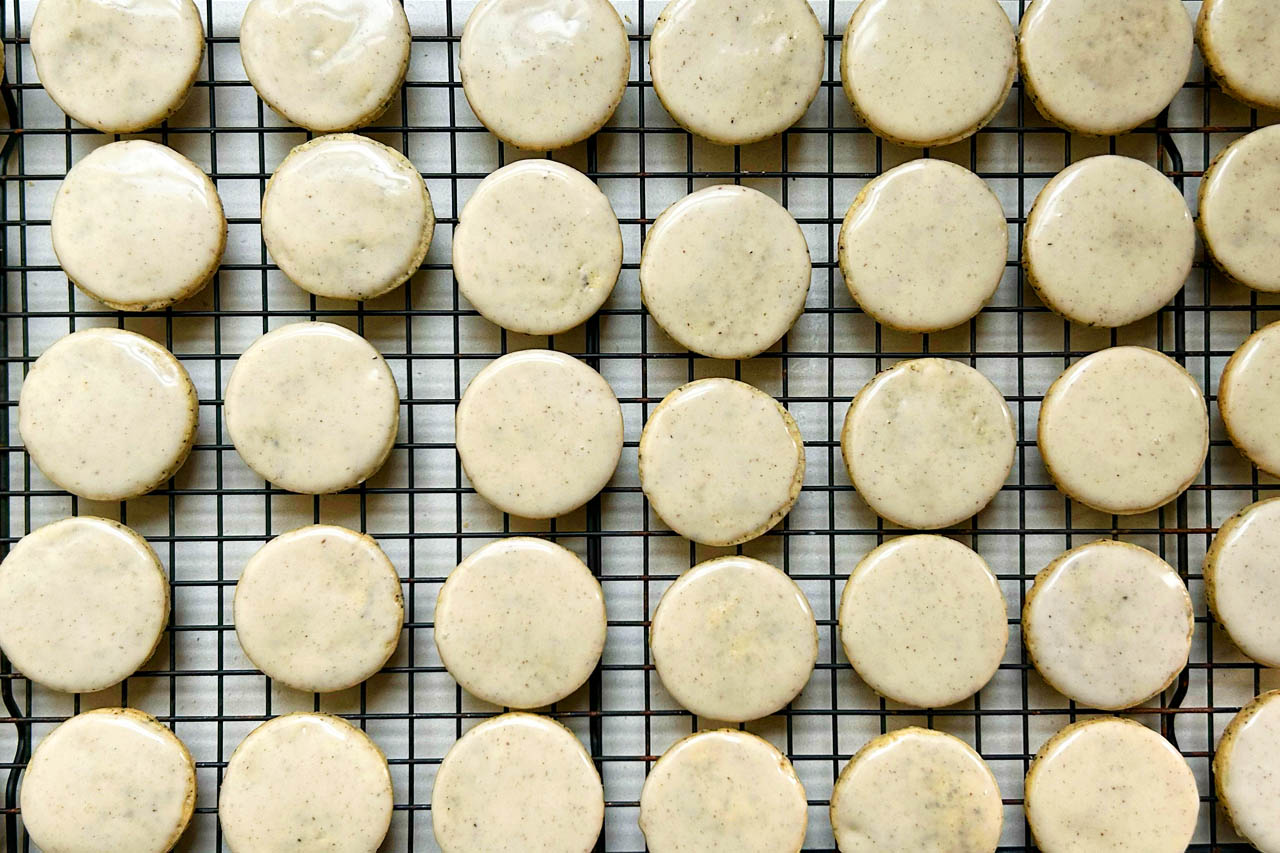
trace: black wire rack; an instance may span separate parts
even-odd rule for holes
[[[963,736],[992,764],[1006,804],[1002,850],[1032,849],[1022,812],[1022,778],[1038,746],[1060,726],[1090,713],[1047,688],[1022,651],[1018,616],[1031,580],[1059,551],[1095,538],[1120,537],[1160,552],[1188,581],[1198,614],[1191,662],[1170,691],[1127,715],[1158,729],[1188,758],[1200,786],[1202,810],[1192,851],[1245,850],[1214,798],[1210,762],[1216,737],[1242,704],[1280,679],[1243,658],[1205,610],[1200,561],[1218,525],[1238,508],[1278,490],[1230,447],[1216,409],[1216,384],[1224,362],[1250,331],[1280,317],[1280,300],[1235,287],[1199,259],[1185,289],[1154,318],[1114,332],[1073,327],[1046,311],[1022,278],[1018,255],[1026,212],[1040,187],[1064,165],[1090,154],[1113,152],[1142,158],[1168,174],[1190,201],[1213,154],[1245,132],[1280,119],[1238,105],[1205,80],[1198,58],[1189,82],[1157,122],[1118,139],[1084,140],[1047,125],[1016,87],[992,125],[963,143],[924,152],[963,164],[987,179],[1005,204],[1012,242],[1006,277],[990,306],[961,329],[922,337],[884,330],[851,303],[834,261],[840,221],[859,187],[888,168],[920,154],[880,142],[853,119],[837,75],[840,38],[855,0],[812,0],[827,35],[827,75],[807,117],[778,139],[739,149],[704,144],[675,126],[657,101],[647,76],[647,40],[662,0],[619,1],[632,41],[631,81],[618,115],[595,138],[553,156],[586,171],[611,198],[624,229],[625,267],[615,296],[582,329],[549,339],[506,334],[485,323],[458,295],[448,263],[452,227],[473,186],[517,153],[490,137],[465,104],[457,69],[457,40],[473,2],[405,0],[414,33],[410,74],[398,99],[367,133],[407,153],[427,179],[440,225],[426,264],[408,287],[356,306],[307,296],[283,279],[261,244],[257,206],[265,182],[289,148],[308,137],[264,108],[243,76],[236,35],[245,0],[199,0],[208,33],[205,67],[185,108],[147,137],[173,146],[209,171],[224,199],[231,230],[227,254],[213,285],[195,299],[153,315],[110,311],[77,292],[59,271],[48,241],[49,204],[69,165],[109,137],[70,124],[38,85],[26,37],[34,0],[4,0],[0,15],[8,66],[3,95],[11,126],[0,155],[0,247],[4,279],[0,481],[0,543],[5,551],[30,529],[71,513],[113,516],[146,534],[169,571],[174,607],[161,649],[143,671],[102,695],[66,697],[34,686],[0,659],[4,850],[30,851],[17,803],[21,776],[34,744],[55,724],[91,706],[126,704],[152,712],[184,739],[198,762],[197,813],[179,850],[223,850],[216,818],[217,789],[229,753],[252,727],[280,712],[312,708],[341,714],[368,731],[389,756],[397,803],[385,850],[434,850],[429,805],[432,779],[445,751],[468,726],[501,710],[467,696],[443,670],[431,638],[434,595],[453,565],[481,543],[508,533],[535,532],[577,550],[603,583],[610,615],[605,657],[585,688],[548,711],[582,737],[604,778],[607,816],[598,851],[643,850],[635,820],[644,774],[665,748],[700,724],[663,691],[648,654],[648,619],[664,587],[691,564],[726,551],[692,546],[657,522],[639,490],[634,453],[645,417],[669,390],[693,378],[727,374],[760,385],[792,409],[804,435],[810,471],[797,508],[776,530],[738,550],[776,563],[797,580],[813,604],[821,636],[820,662],[808,687],[787,710],[746,727],[772,740],[791,757],[810,798],[808,850],[834,850],[826,812],[832,785],[844,763],[869,737],[907,724],[927,725]],[[839,430],[852,394],[878,370],[922,353],[959,359],[982,370],[1003,390],[1020,428],[1015,472],[991,507],[949,533],[985,555],[1009,601],[1010,647],[994,681],[970,702],[926,712],[883,701],[860,683],[841,653],[834,612],[844,580],[859,557],[897,530],[886,527],[854,494],[839,457]],[[88,503],[56,490],[31,464],[16,433],[16,399],[30,362],[58,336],[95,324],[129,328],[160,340],[183,361],[199,388],[201,425],[192,457],[176,478],[150,496],[119,504]],[[237,457],[224,431],[220,397],[234,360],[256,336],[277,325],[313,318],[345,324],[368,337],[388,358],[402,390],[401,431],[385,470],[351,493],[316,498],[290,495],[256,479]],[[805,314],[781,344],[748,362],[717,362],[681,352],[644,314],[635,281],[642,235],[665,205],[700,186],[748,182],[780,199],[802,224],[814,259],[813,284]],[[1152,345],[1183,363],[1210,393],[1213,430],[1209,457],[1201,478],[1174,504],[1138,517],[1105,516],[1064,499],[1051,485],[1034,444],[1038,407],[1049,382],[1074,359],[1117,342]],[[343,524],[373,533],[396,564],[405,587],[406,623],[399,649],[384,671],[356,689],[322,697],[275,686],[242,657],[230,619],[231,593],[244,559],[274,535],[314,520]],[[610,380],[623,403],[626,439],[622,465],[609,487],[583,510],[554,522],[534,523],[499,515],[470,490],[454,453],[451,415],[469,378],[499,353],[536,344],[581,356]],[[1003,0],[1016,23],[1027,0]]]

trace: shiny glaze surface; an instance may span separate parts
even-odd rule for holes
[[[1219,389],[1219,409],[1232,442],[1252,462],[1265,472],[1280,477],[1280,321],[1255,331],[1235,352],[1224,370]]]
[[[1204,0],[1198,17],[1197,40],[1207,65],[1224,90],[1237,99],[1261,109],[1280,109],[1280,65],[1275,58],[1275,45],[1280,43],[1280,6],[1270,0]]]
[[[1213,765],[1219,797],[1237,830],[1262,853],[1280,853],[1280,811],[1275,807],[1280,800],[1280,772],[1277,768],[1276,756],[1280,753],[1280,691],[1270,691],[1257,697],[1244,707],[1229,723],[1218,746]]]
[[[1249,505],[1226,521],[1219,530],[1205,558],[1204,571],[1209,608],[1242,652],[1265,666],[1280,668],[1280,622],[1274,616],[1280,597],[1280,505],[1280,499],[1272,498]]]
[[[1210,254],[1217,265],[1239,283],[1266,292],[1280,292],[1280,213],[1280,129],[1279,125],[1257,130],[1237,140],[1224,150],[1208,171],[1200,186],[1198,223]]]

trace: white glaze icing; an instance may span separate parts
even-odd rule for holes
[[[845,91],[858,114],[873,131],[891,141],[918,147],[946,145],[974,134],[997,114],[1010,92],[1017,65],[1013,25],[997,0],[863,0],[854,12],[844,36],[841,58],[841,75]]]
[[[0,647],[21,674],[54,690],[89,693],[107,688],[132,675],[151,655],[161,638],[169,613],[169,586],[159,560],[147,541],[129,528],[107,519],[84,516],[64,519],[36,529],[16,543],[0,565],[0,609],[10,616],[0,623]]]
[[[1193,27],[1182,0],[1034,0],[1022,15],[1019,36],[1019,57],[1023,82],[1042,116],[1073,132],[1095,135],[1123,134],[1151,119],[1167,107],[1188,77],[1193,51]]]
[[[1255,331],[1235,352],[1224,370],[1219,387],[1219,409],[1231,440],[1246,457],[1261,469],[1275,476],[1280,476],[1280,321]]]
[[[550,160],[532,159],[509,164],[484,178],[464,207],[453,233],[452,260],[459,291],[485,318],[505,329],[532,335],[556,335],[582,324],[598,310],[614,289],[624,256],[620,226],[607,197],[589,178],[571,167]]]
[[[486,366],[469,382],[456,411],[456,446],[464,471],[477,492],[501,511],[528,518],[552,518],[571,512],[598,494],[612,476],[622,453],[623,431],[621,407],[608,382],[586,363],[552,350],[525,350],[505,355]]]
[[[593,848],[603,825],[604,803],[601,779],[584,747],[573,733],[550,718],[524,713],[509,713],[482,722],[463,735],[446,754],[435,779],[431,797],[433,831],[443,853],[469,853],[482,850],[494,853],[586,853]]]
[[[857,564],[845,585],[839,605],[839,627],[842,646],[855,671],[873,690],[892,700],[918,707],[941,707],[958,702],[976,693],[995,675],[1008,641],[1006,603],[998,583],[985,561],[967,546],[940,536],[925,533],[891,540],[871,551]]]
[[[264,102],[288,121],[318,133],[349,130],[376,119],[399,90],[408,68],[410,52],[410,29],[401,3],[396,0],[250,0],[240,26],[240,52],[246,75]]]
[[[268,676],[296,689],[311,692],[332,692],[354,686],[375,674],[395,651],[405,619],[400,582],[394,566],[371,537],[334,525],[312,525],[277,536],[257,551],[246,564],[235,586],[233,619],[238,640],[249,659]]]
[[[1152,167],[1136,159],[1105,154],[1076,162],[1055,176],[1037,196],[1025,228],[1023,261],[1029,280],[1048,307],[1071,320],[1088,325],[1114,327],[1129,324],[1156,312],[1176,295],[1190,275],[1195,249],[1195,226],[1182,194],[1168,178]]]
[[[860,749],[842,771],[832,793],[830,811],[835,838],[842,853],[993,853],[999,843],[1003,821],[1003,807],[996,779],[982,758],[964,741],[945,733],[909,726],[880,736]]]
[[[656,94],[676,122],[695,134],[721,144],[747,144],[777,135],[801,119],[821,85],[825,55],[824,38],[820,23],[806,0],[669,0],[654,26],[649,49],[650,73]]]
[[[1280,499],[1272,498],[1249,505],[1226,521],[1219,530],[1205,558],[1204,573],[1209,606],[1232,640],[1245,654],[1266,666],[1280,668],[1280,622],[1274,615],[1280,602],[1280,510]]]
[[[376,473],[391,452],[399,422],[399,391],[388,365],[368,341],[346,328],[323,322],[302,322],[280,327],[259,338],[238,360],[228,382],[224,398],[224,418],[230,438],[246,464],[266,480],[282,488],[306,494],[333,493],[356,485]]]
[[[204,54],[204,29],[193,0],[40,0],[31,24],[30,46],[42,87],[62,110],[81,123],[108,133],[127,133],[155,126],[182,107],[199,69]]]
[[[1223,151],[1208,170],[1199,190],[1199,225],[1209,253],[1217,265],[1236,281],[1260,291],[1280,292],[1280,124],[1260,129],[1237,140]]]
[[[978,513],[996,496],[1012,468],[1016,446],[1016,431],[1012,416],[999,390],[977,370],[953,360],[928,358],[905,361],[879,374],[857,394],[846,415],[841,437],[842,455],[856,490],[876,513],[903,527],[927,529],[946,528]]]
[[[237,746],[226,767],[219,793],[218,815],[224,840],[233,853],[296,850],[365,853],[378,849],[390,825],[393,807],[392,783],[385,756],[367,734],[338,717],[319,713],[293,713],[274,718],[257,727]]]
[[[122,500],[145,494],[171,478],[186,460],[196,433],[198,403],[195,389],[183,366],[164,347],[138,334],[114,328],[92,328],[61,337],[36,360],[22,385],[17,421],[26,450],[43,473],[59,487],[90,500]]]
[[[639,824],[651,853],[679,853],[714,850],[734,851],[738,853],[798,853],[806,833],[806,794],[789,760],[769,742],[742,730],[713,730],[690,735],[669,748],[652,767],[641,791]]]
[[[818,655],[817,627],[810,605],[796,583],[772,565],[746,556],[727,556],[700,563],[684,573],[664,593],[653,614],[650,636],[654,664],[665,688],[683,706],[699,716],[730,722],[753,720],[777,712],[798,695],[810,678]]]
[[[130,708],[103,708],[80,714],[57,726],[38,744],[23,777],[20,799],[23,825],[35,845],[50,853],[164,853],[174,845],[190,821],[196,798],[195,764],[183,744],[172,732],[149,715]]]
[[[799,495],[804,478],[805,460],[803,443],[794,419],[775,399],[748,384],[725,378],[709,378],[686,384],[669,393],[648,418],[639,442],[639,473],[642,489],[661,520],[682,536],[706,545],[734,545],[753,539],[769,530],[789,512]]]
[[[523,149],[544,150],[565,147],[589,137],[607,123],[622,99],[630,69],[630,51],[626,31],[616,10],[608,0],[480,0],[466,21],[459,49],[459,69],[467,101],[480,121],[499,138]]]
[[[1103,539],[1068,550],[1038,574],[1023,606],[1022,633],[1030,659],[1047,682],[1064,695],[1088,707],[1113,710],[1139,705],[1167,688],[1187,664],[1194,625],[1192,603],[1185,585],[1170,565],[1150,551],[1128,543]]]
[[[667,208],[655,221],[645,238],[639,274],[643,301],[650,315],[679,345],[713,358],[744,359],[759,354],[783,337],[802,312],[810,285],[811,265],[806,239],[791,214],[773,199],[750,187],[723,185],[698,190]]]
[[[871,181],[857,196],[843,221],[838,246],[840,269],[850,293],[860,307],[879,322],[901,330],[927,333],[954,327],[976,315],[995,292],[1004,273],[1008,256],[1008,230],[1001,202],[983,180],[965,168],[941,159],[918,159],[892,169]]]
[[[1182,853],[1192,838],[1200,806],[1196,780],[1184,757],[1162,736],[1134,721],[1112,717],[1099,717],[1068,725],[1047,741],[1032,764],[1025,783],[1025,810],[1037,846],[1046,853]]]
[[[1249,105],[1264,109],[1280,109],[1280,66],[1275,57],[1275,45],[1280,42],[1280,6],[1270,0],[1206,0],[1202,4],[1197,27],[1197,40],[1206,63],[1225,92]]]
[[[451,572],[439,591],[434,614],[434,641],[447,671],[470,693],[493,704],[513,708],[533,708],[549,705],[570,695],[587,681],[600,659],[606,639],[606,613],[602,587],[576,554],[554,543],[536,538],[514,537],[491,542],[469,555]]]
[[[262,237],[273,260],[292,281],[313,294],[339,299],[368,300],[392,290],[409,279],[421,266],[431,243],[435,222],[431,200],[425,183],[410,161],[397,151],[368,138],[352,134],[339,134],[316,138],[293,149],[271,176],[262,199]]]
[[[1280,772],[1277,768],[1276,757],[1280,752],[1280,691],[1271,691],[1257,697],[1244,707],[1229,723],[1218,746],[1213,765],[1218,795],[1237,830],[1262,853],[1280,853]]]
[[[1186,370],[1165,355],[1143,347],[1119,346],[1091,354],[1066,369],[1048,390],[1040,409],[1037,444],[1054,483],[1066,495],[1100,511],[1122,515],[1139,514],[1160,507],[1180,495],[1198,476],[1208,451],[1209,425],[1206,404],[1201,388]]]

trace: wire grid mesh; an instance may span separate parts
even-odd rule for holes
[[[457,41],[473,2],[406,0],[415,40],[408,80],[386,114],[365,132],[408,154],[427,180],[440,224],[426,265],[407,287],[360,306],[310,297],[272,267],[259,236],[258,204],[265,181],[289,148],[308,137],[264,108],[244,78],[236,37],[245,0],[198,0],[208,33],[206,66],[187,105],[150,138],[175,147],[212,174],[231,223],[227,253],[215,282],[195,299],[154,315],[108,311],[72,288],[55,263],[48,234],[51,198],[69,165],[110,138],[72,125],[39,88],[27,42],[33,0],[5,0],[0,12],[8,63],[5,93],[14,127],[0,199],[4,277],[3,378],[0,539],[6,550],[28,530],[71,513],[115,517],[147,535],[170,573],[174,606],[165,639],[147,667],[115,690],[70,698],[32,685],[2,661],[5,850],[35,849],[21,829],[17,785],[33,744],[69,714],[122,703],[154,713],[188,743],[199,767],[197,812],[179,850],[223,849],[216,816],[217,786],[230,753],[248,731],[276,713],[313,708],[341,714],[368,731],[389,757],[397,806],[385,850],[433,850],[429,795],[438,762],[459,734],[497,709],[466,695],[443,670],[431,639],[435,592],[455,563],[496,535],[533,531],[576,550],[603,582],[610,617],[606,655],[586,687],[548,711],[583,738],[603,776],[607,806],[600,851],[643,850],[635,819],[644,775],[667,746],[701,725],[663,691],[647,652],[647,622],[663,589],[687,566],[728,550],[691,546],[658,522],[639,491],[635,451],[643,420],[667,391],[692,378],[727,374],[762,386],[792,409],[805,438],[809,474],[799,503],[779,528],[738,550],[776,563],[797,580],[813,604],[821,636],[819,664],[807,688],[787,710],[745,727],[772,740],[793,760],[811,804],[806,850],[834,849],[826,813],[833,781],[850,755],[875,734],[912,723],[950,731],[974,745],[997,774],[1006,806],[1002,850],[1029,849],[1032,841],[1021,812],[1022,778],[1037,748],[1054,730],[1088,712],[1046,687],[1023,654],[1018,616],[1033,575],[1067,546],[1114,535],[1158,551],[1188,580],[1198,615],[1191,663],[1160,701],[1126,714],[1160,730],[1178,746],[1195,771],[1203,804],[1192,850],[1244,850],[1212,794],[1212,744],[1239,705],[1280,679],[1243,658],[1205,611],[1200,561],[1217,525],[1242,506],[1277,490],[1231,448],[1213,402],[1221,366],[1250,331],[1280,316],[1280,300],[1230,285],[1200,258],[1184,291],[1154,318],[1114,332],[1073,327],[1047,312],[1024,281],[1018,263],[1024,216],[1040,187],[1068,162],[1111,151],[1154,163],[1182,188],[1191,204],[1205,165],[1229,141],[1280,116],[1247,110],[1204,81],[1198,57],[1190,81],[1155,126],[1103,141],[1074,137],[1047,125],[1016,87],[1000,116],[973,139],[924,153],[957,161],[985,177],[1004,203],[1011,233],[1010,260],[998,294],[980,316],[958,330],[919,337],[881,328],[851,303],[834,260],[842,214],[861,186],[886,169],[920,154],[879,141],[854,121],[837,77],[840,37],[855,0],[812,0],[827,35],[827,70],[820,94],[803,120],[781,138],[738,149],[704,144],[673,125],[647,81],[647,41],[662,0],[620,1],[632,44],[631,80],[617,116],[596,138],[555,155],[596,179],[620,215],[626,248],[622,279],[603,311],[579,330],[549,339],[503,333],[480,318],[457,294],[448,264],[452,226],[476,182],[520,154],[487,135],[467,106],[457,72]],[[1017,460],[1009,483],[988,509],[949,533],[986,556],[1007,597],[1012,637],[997,677],[977,698],[928,713],[879,699],[851,672],[839,645],[834,611],[844,579],[859,557],[898,530],[885,526],[854,494],[839,457],[839,428],[852,395],[883,366],[924,353],[964,360],[1000,386],[1019,424]],[[192,458],[171,483],[149,496],[117,505],[83,501],[56,490],[31,464],[16,433],[16,399],[29,364],[54,340],[73,329],[120,325],[160,340],[182,360],[199,388],[201,424]],[[221,395],[234,360],[261,332],[312,317],[342,323],[365,335],[387,356],[403,394],[400,433],[384,471],[353,492],[313,499],[269,488],[241,463],[222,428]],[[684,353],[644,315],[636,279],[642,234],[663,207],[697,187],[726,182],[750,184],[782,201],[802,224],[815,264],[807,311],[782,343],[749,362],[717,362]],[[1175,504],[1135,518],[1108,517],[1068,501],[1052,488],[1034,443],[1038,407],[1049,382],[1074,359],[1117,342],[1151,345],[1181,361],[1211,394],[1212,442],[1203,476]],[[272,683],[243,658],[230,619],[231,592],[245,559],[274,534],[319,520],[365,530],[375,536],[401,571],[407,623],[400,646],[384,671],[362,686],[330,696],[300,694]],[[558,521],[534,523],[500,515],[471,491],[454,454],[451,415],[467,380],[500,352],[545,345],[583,357],[610,381],[623,404],[626,442],[619,472],[598,500]],[[1016,23],[1027,0],[1001,0]]]

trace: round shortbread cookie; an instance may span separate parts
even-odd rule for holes
[[[1280,392],[1280,321],[1255,331],[1235,352],[1225,367],[1219,386],[1219,410],[1232,443],[1257,467],[1274,476],[1280,476]]]
[[[838,241],[839,267],[852,297],[876,321],[904,331],[926,333],[949,329],[974,317],[995,292],[1004,274],[1009,250],[1007,224],[1001,202],[982,179],[965,168],[943,160],[919,159],[895,168],[872,180],[857,196],[845,216]]]
[[[204,55],[205,35],[199,12],[193,0],[39,0],[31,25],[30,46],[40,83],[55,103],[74,120],[107,133],[129,133],[156,126],[182,107],[197,76]]]
[[[608,122],[623,97],[630,69],[630,49],[624,24],[609,0],[480,0],[467,19],[459,47],[459,68],[464,92],[471,109],[490,132],[507,143],[529,150],[549,150],[569,146],[594,134]]]
[[[1193,55],[1193,27],[1182,0],[1034,0],[1022,15],[1018,43],[1023,88],[1045,118],[1074,133],[1102,136],[1126,133],[1153,118],[1168,106],[1187,79]]]
[[[124,500],[145,494],[171,478],[186,460],[194,440],[198,417],[198,401],[195,387],[179,361],[163,346],[136,333],[114,328],[94,328],[76,332],[59,339],[36,360],[24,380],[19,396],[18,427],[26,449],[41,472],[60,488],[90,500]]]
[[[1209,608],[1241,651],[1264,666],[1280,668],[1280,621],[1274,617],[1280,602],[1280,526],[1280,498],[1272,498],[1249,505],[1223,523],[1204,559],[1204,579]]]
[[[1003,806],[997,781],[986,763],[967,743],[946,733],[909,726],[874,738],[859,750],[841,772],[831,795],[830,818],[837,844],[842,853],[993,853],[999,843],[1003,822]]]
[[[146,540],[129,528],[111,520],[86,516],[65,519],[33,530],[16,543],[0,565],[0,610],[12,616],[0,623],[0,646],[18,671],[30,679],[60,692],[88,693],[108,688],[130,676],[149,659],[162,637],[169,613],[169,584],[158,558]]]
[[[669,0],[655,23],[649,44],[650,75],[658,98],[676,122],[689,131],[721,145],[748,144],[777,135],[798,122],[820,90],[826,50],[821,26],[807,0]]]
[[[768,741],[745,731],[722,729],[691,734],[670,747],[652,767],[641,790],[639,824],[651,853],[720,850],[742,853],[799,853],[806,833],[806,793],[789,760]]]
[[[1144,548],[1118,541],[1101,540],[1073,548],[1058,557],[1037,575],[1022,609],[1022,638],[1030,659],[1047,682],[1065,696],[1093,709],[1119,710],[1140,704],[1168,689],[1187,664],[1194,626],[1192,603],[1185,584],[1167,562]]]
[[[649,416],[639,441],[638,458],[641,487],[658,516],[676,532],[697,543],[718,546],[741,544],[767,532],[789,512],[800,495],[806,466],[803,442],[796,423],[788,411],[768,394],[744,383],[726,378],[708,378],[683,385],[668,394]]]
[[[147,713],[128,708],[101,708],[77,715],[53,729],[36,747],[21,782],[20,805],[23,825],[31,840],[43,850],[61,853],[164,853],[172,848],[189,824],[196,800],[196,768],[190,753],[172,731]]]
[[[1120,515],[1135,515],[1153,510],[1179,497],[1197,478],[1208,452],[1209,422],[1205,398],[1198,384],[1184,368],[1164,354],[1138,346],[1118,346],[1092,353],[1066,369],[1049,388],[1040,407],[1037,443],[1050,477],[1065,495],[1099,511]]]
[[[1276,62],[1275,45],[1280,42],[1280,6],[1270,0],[1204,0],[1197,22],[1196,39],[1208,67],[1224,92],[1250,106],[1260,109],[1280,110],[1280,63]]]
[[[927,358],[905,361],[877,375],[855,397],[847,413],[841,435],[842,454],[855,489],[876,513],[902,527],[921,529],[945,528],[978,514],[999,493],[1013,465],[1017,438],[1013,418],[999,390],[975,368],[947,359]]]
[[[1263,128],[1238,139],[1221,152],[1211,165],[1200,185],[1198,224],[1208,253],[1216,265],[1233,280],[1260,291],[1280,293],[1280,124]]]
[[[392,781],[385,756],[367,734],[339,717],[316,712],[281,715],[258,726],[237,746],[227,764],[219,792],[218,816],[225,842],[233,853],[288,850],[323,850],[335,853],[369,853],[379,847],[389,828],[393,809]]]
[[[571,731],[548,717],[516,712],[485,720],[464,734],[446,754],[437,773],[431,795],[432,824],[436,840],[445,853],[488,851],[518,853],[587,853],[592,850],[603,826],[604,800],[600,776],[584,746]]]
[[[570,356],[550,350],[525,350],[507,354],[489,364],[470,381],[458,405],[455,421],[457,450],[465,473],[478,493],[501,511],[527,518],[553,518],[569,513],[595,497],[611,479],[622,453],[623,427],[620,403],[606,380],[590,366]]]
[[[865,0],[854,11],[844,35],[840,66],[844,89],[858,116],[875,134],[902,145],[926,147],[947,145],[972,135],[994,118],[1008,98],[1017,67],[1014,28],[997,0]]]
[[[653,614],[650,639],[654,663],[665,688],[683,706],[699,716],[727,722],[748,721],[774,714],[794,699],[808,682],[818,656],[818,636],[814,615],[801,589],[787,576],[769,563],[743,556],[727,556],[700,563],[682,574],[664,593]]]
[[[612,294],[624,258],[620,226],[607,197],[589,178],[571,167],[550,160],[528,159],[507,165],[484,178],[464,207],[453,233],[452,260],[459,291],[485,318],[505,329],[529,335],[555,335],[573,328],[588,320]]]
[[[245,463],[264,479],[284,489],[305,494],[327,494],[350,488],[372,476],[385,462],[393,446],[399,422],[399,391],[388,364],[368,341],[344,327],[322,322],[301,322],[280,327],[259,338],[238,358],[224,394],[224,419],[232,442]]]
[[[401,2],[394,0],[251,0],[243,13],[239,35],[241,59],[248,79],[264,102],[287,120],[317,133],[351,130],[378,118],[399,91],[410,63],[410,28]]]
[[[554,543],[537,538],[515,537],[491,542],[469,555],[451,572],[439,591],[434,614],[434,640],[444,666],[466,691],[488,702],[511,708],[534,708],[549,705],[570,695],[586,682],[600,660],[606,637],[606,609],[601,585],[574,553]]]
[[[1008,629],[1005,600],[998,582],[981,556],[962,544],[935,534],[905,536],[885,543],[868,553],[853,570],[841,595],[838,621],[842,646],[855,671],[873,690],[889,699],[917,707],[942,707],[959,702],[978,692],[995,675],[1007,645]]]
[[[803,311],[811,280],[811,262],[805,237],[789,212],[767,195],[745,186],[721,185],[698,190],[667,208],[654,222],[645,239],[639,273],[643,302],[650,315],[679,345],[712,358],[745,359],[761,353],[784,336]]]
[[[394,566],[373,538],[339,526],[314,524],[277,536],[257,551],[245,566],[235,586],[233,617],[237,638],[249,659],[268,676],[293,688],[309,692],[335,692],[358,684],[378,672],[394,652],[405,620],[400,581]]]
[[[1023,241],[1023,264],[1029,281],[1048,308],[1073,321],[1091,326],[1112,327],[1127,325],[1155,313],[1175,297],[1190,275],[1195,251],[1195,225],[1182,194],[1170,180],[1154,168],[1136,159],[1104,154],[1074,163],[1055,176],[1037,196],[1027,220]]]
[[[318,296],[350,300],[369,300],[400,286],[418,270],[429,250],[435,225],[431,199],[424,181],[406,156],[367,137],[351,134],[337,134],[314,139],[294,148],[269,179],[261,202],[262,236],[272,259],[295,284]]]
[[[1276,772],[1276,757],[1280,752],[1280,690],[1274,690],[1253,698],[1228,724],[1218,745],[1213,764],[1217,794],[1236,829],[1261,853],[1280,853],[1280,773]]]
[[[1098,717],[1068,725],[1051,737],[1039,750],[1025,780],[1025,810],[1036,845],[1046,853],[1183,853],[1193,836],[1201,803],[1194,774],[1176,748],[1155,732],[1134,721],[1115,717]]]

